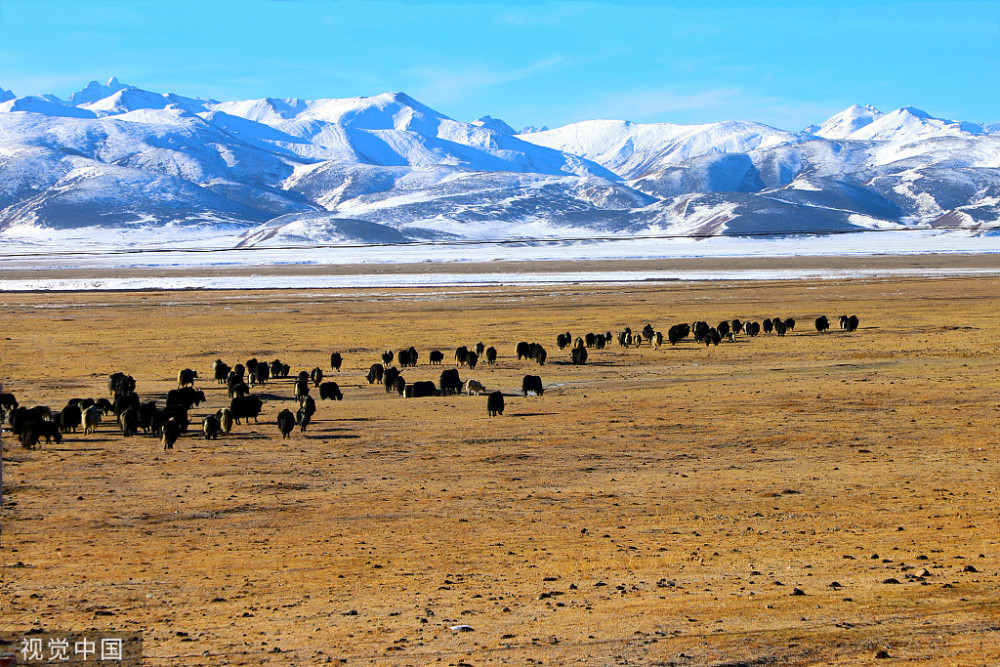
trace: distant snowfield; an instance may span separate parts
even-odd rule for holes
[[[824,279],[905,276],[1000,275],[1000,236],[978,236],[956,231],[883,232],[769,239],[722,237],[698,240],[687,239],[639,238],[605,241],[554,241],[531,243],[464,242],[460,244],[349,245],[319,248],[285,247],[233,249],[233,237],[222,237],[216,234],[190,240],[182,250],[164,236],[161,244],[171,250],[157,250],[158,239],[148,237],[128,247],[121,239],[47,238],[40,232],[19,238],[3,235],[0,251],[0,291],[187,289],[252,289],[375,288],[471,285],[516,285],[603,282]],[[731,270],[700,270],[690,267],[662,270],[619,270],[614,261],[652,259],[814,257],[945,254],[990,254],[997,253],[997,267],[840,269],[807,267],[792,269],[735,268]],[[607,269],[558,270],[503,269],[505,263],[517,261],[608,261]],[[471,263],[496,265],[496,271],[462,268]],[[411,273],[405,267],[386,272],[389,265],[416,265]],[[295,273],[299,267],[311,267],[309,274]],[[160,269],[169,275],[152,275]]]

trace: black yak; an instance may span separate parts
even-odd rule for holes
[[[530,393],[534,393],[538,396],[542,396],[544,391],[541,378],[535,375],[524,375],[522,382],[522,392],[525,397]]]
[[[296,416],[289,410],[284,408],[277,416],[277,423],[283,439],[287,439],[293,430],[296,423]]]
[[[487,404],[488,415],[492,417],[493,416],[502,415],[504,410],[505,404],[503,395],[501,391],[495,391],[488,395]]]
[[[460,377],[458,369],[453,368],[442,371],[440,378],[440,392],[445,395],[450,394],[456,394],[461,393],[462,389],[463,383]]]
[[[343,395],[336,382],[324,382],[319,387],[319,392],[321,400],[325,399],[336,400],[343,400]]]

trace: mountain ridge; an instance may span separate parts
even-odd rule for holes
[[[311,100],[295,98],[219,101],[142,90],[111,77],[104,83],[93,81],[64,100],[50,95],[19,97],[0,88],[0,235],[33,226],[61,229],[105,227],[128,230],[201,227],[245,230],[243,243],[264,243],[280,236],[364,239],[507,236],[512,234],[615,233],[626,235],[657,229],[680,234],[765,233],[769,224],[775,233],[954,226],[975,230],[995,228],[1000,222],[1000,123],[975,123],[938,118],[912,106],[885,113],[871,106],[854,105],[796,133],[749,120],[692,125],[592,119],[552,129],[518,131],[488,114],[470,123],[454,119],[399,91],[364,97]]]

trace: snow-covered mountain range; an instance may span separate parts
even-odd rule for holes
[[[118,236],[166,230],[178,240],[213,228],[238,237],[241,245],[310,242],[392,242],[418,239],[663,234],[785,234],[876,229],[937,228],[989,229],[1000,226],[1000,125],[941,120],[910,106],[888,113],[856,105],[802,131],[788,131],[753,122],[733,121],[697,125],[591,120],[552,129],[518,131],[490,115],[470,123],[454,120],[402,93],[343,99],[267,99],[223,102],[140,90],[112,78],[103,84],[94,81],[64,101],[51,95],[22,97],[0,88],[0,236],[39,230],[113,229]]]

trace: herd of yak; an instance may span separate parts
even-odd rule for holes
[[[11,431],[25,448],[35,448],[43,437],[46,443],[62,441],[62,435],[83,428],[85,434],[95,433],[102,421],[112,419],[125,438],[142,432],[160,438],[164,448],[169,450],[192,423],[188,412],[206,400],[205,392],[194,387],[198,374],[194,369],[182,369],[177,376],[178,387],[167,392],[162,408],[156,400],[141,401],[133,377],[117,371],[108,378],[109,398],[72,398],[59,412],[42,405],[21,407],[13,394],[0,392],[0,422],[7,418]],[[735,341],[738,334],[754,337],[762,333],[782,336],[795,328],[795,319],[773,318],[761,322],[723,321],[713,327],[704,321],[672,325],[665,336],[648,324],[638,333],[627,327],[618,333],[589,333],[574,339],[569,332],[557,334],[556,343],[559,349],[571,348],[571,364],[586,364],[589,349],[603,349],[616,340],[620,347],[641,346],[644,342],[656,349],[666,341],[673,345],[691,336],[696,343],[716,346],[723,340]],[[202,418],[201,431],[205,439],[215,439],[219,434],[229,434],[235,424],[259,418],[264,402],[251,389],[275,379],[290,379],[290,366],[277,359],[267,362],[254,359],[230,366],[218,358],[212,366],[215,382],[226,385],[230,405]],[[416,367],[420,355],[414,347],[382,353],[382,362],[372,364],[366,376],[368,384],[382,384],[386,392],[409,398],[456,394],[488,394],[484,386],[478,381],[461,379],[458,367],[442,370],[438,384],[431,381],[407,382],[393,360],[403,368]],[[283,409],[275,420],[284,439],[298,426],[304,433],[317,409],[311,390],[316,389],[320,399],[343,400],[343,395],[337,382],[324,381],[324,371],[316,366],[311,372],[301,371],[292,379],[298,411]],[[496,364],[497,350],[481,342],[470,348],[462,345],[454,352],[455,364],[473,370],[482,358],[490,365]],[[514,348],[518,359],[544,365],[549,355],[541,344],[521,341]],[[522,395],[543,395],[544,389],[540,376],[528,374],[522,380]],[[487,411],[490,416],[502,415],[505,407],[503,393],[495,390],[487,395]],[[858,317],[841,316],[840,329],[849,332],[858,329]],[[341,354],[335,351],[330,358],[330,369],[340,372],[343,360]],[[827,316],[819,316],[813,324],[819,333],[831,328]],[[429,352],[430,365],[441,365],[445,358],[439,349]]]

